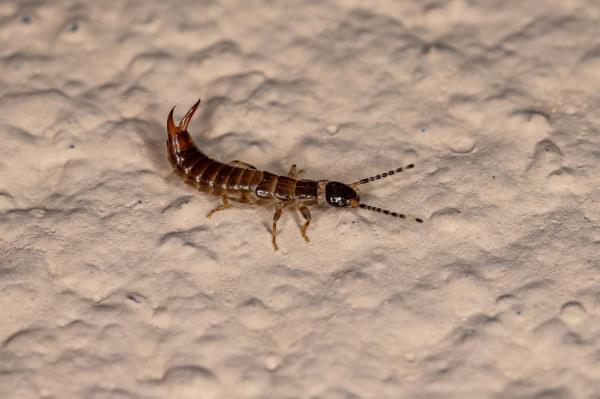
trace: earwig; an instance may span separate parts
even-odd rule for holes
[[[168,157],[175,171],[189,184],[201,191],[222,197],[222,204],[209,211],[206,217],[210,218],[214,213],[231,207],[230,200],[257,205],[266,205],[273,204],[275,208],[272,226],[272,243],[274,250],[279,250],[276,242],[277,224],[284,208],[295,207],[303,217],[304,223],[300,230],[301,234],[305,241],[310,242],[306,232],[311,220],[310,205],[322,206],[326,204],[335,207],[361,208],[403,219],[410,219],[418,223],[424,222],[420,218],[373,207],[360,202],[360,192],[357,186],[396,174],[415,167],[411,164],[371,177],[362,179],[350,184],[327,180],[316,180],[298,179],[297,165],[292,165],[287,176],[280,176],[266,171],[262,171],[242,161],[235,160],[225,164],[209,157],[197,148],[187,130],[193,116],[200,103],[199,99],[188,111],[177,126],[173,120],[174,106],[169,115],[167,122],[168,137],[167,141]]]

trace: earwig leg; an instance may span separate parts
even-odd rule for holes
[[[276,243],[276,228],[277,222],[279,219],[281,215],[284,205],[279,203],[277,203],[273,218],[272,233],[272,242],[273,248],[276,252],[278,249],[278,247]]]
[[[228,165],[233,166],[242,167],[250,169],[255,169],[256,171],[256,167],[253,167],[255,166],[249,164],[242,161],[236,160],[230,161]]]
[[[282,210],[287,206],[292,204],[294,202],[278,202],[277,204],[276,202],[276,207],[273,218],[272,240],[273,247],[276,252],[278,249],[278,247],[276,243],[276,228],[277,222],[282,214]]]
[[[227,196],[228,195],[224,193],[222,197],[223,199],[223,205],[221,205],[217,207],[212,210],[207,214],[207,218],[211,218],[212,215],[216,212],[226,209],[230,207],[229,201]]]
[[[289,172],[288,173],[288,177],[290,177],[296,179],[298,176],[304,172],[304,170],[302,169],[298,171],[297,168],[296,164],[293,164],[290,168]]]
[[[309,209],[306,205],[299,205],[298,208],[300,212],[305,220],[305,222],[301,229],[301,234],[304,239],[307,243],[310,241],[306,234],[306,232],[307,228],[310,223],[311,219],[311,215]]]
[[[288,177],[293,178],[297,178],[297,169],[296,164],[292,164],[288,173]]]

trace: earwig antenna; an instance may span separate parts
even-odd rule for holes
[[[363,203],[359,203],[358,207],[365,209],[376,212],[381,213],[395,217],[403,219],[408,219],[413,220],[418,223],[423,223],[423,220],[414,216],[400,213],[398,213],[380,208],[367,205]]]
[[[412,169],[414,166],[414,164],[410,164],[403,167],[398,168],[394,170],[391,170],[387,172],[370,177],[366,178],[364,178],[356,182],[352,183],[353,186],[363,184],[370,182],[393,175],[397,173],[399,173],[405,170]]]

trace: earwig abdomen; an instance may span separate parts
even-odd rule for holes
[[[263,171],[261,180],[256,187],[254,193],[259,199],[264,200],[270,200],[274,199],[275,195],[274,191],[276,187],[277,180],[277,176],[269,172]]]
[[[279,176],[269,172],[243,167],[227,165],[209,157],[196,147],[187,130],[181,130],[169,135],[168,142],[169,158],[177,173],[186,178],[187,182],[201,191],[220,196],[224,194],[229,198],[243,202],[254,203],[258,201],[262,203],[273,201],[291,202],[298,200],[311,200],[316,201],[317,193],[317,181],[299,180],[285,176]]]

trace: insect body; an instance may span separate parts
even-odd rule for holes
[[[370,206],[360,202],[360,192],[356,186],[383,178],[413,167],[412,164],[378,175],[360,180],[350,185],[334,181],[298,179],[296,165],[292,165],[287,176],[281,176],[265,171],[260,171],[253,166],[241,161],[235,160],[226,164],[211,158],[198,149],[194,143],[187,129],[192,118],[200,103],[199,99],[188,111],[177,126],[173,120],[174,107],[168,116],[167,125],[168,136],[167,143],[169,160],[177,173],[185,179],[187,183],[201,191],[222,197],[222,204],[211,210],[206,216],[210,218],[214,213],[231,207],[230,200],[259,205],[273,204],[275,208],[272,229],[272,243],[274,250],[278,249],[276,242],[276,227],[283,210],[288,207],[294,207],[298,209],[305,221],[301,229],[301,236],[308,242],[306,232],[311,220],[309,206],[327,204],[334,207],[362,208],[405,219],[409,218],[422,224],[422,219]]]

